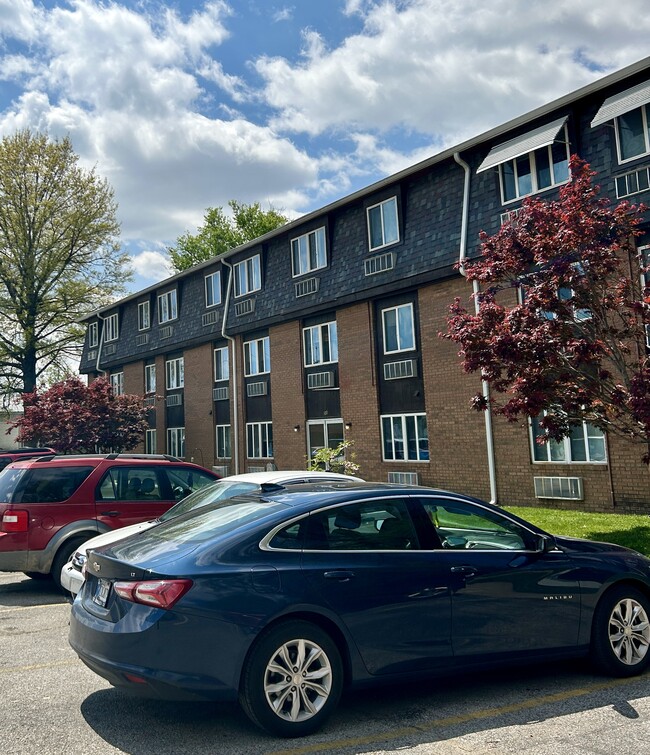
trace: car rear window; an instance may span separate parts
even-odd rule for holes
[[[92,466],[67,466],[63,467],[39,467],[27,469],[21,469],[7,468],[0,472],[0,501],[7,503],[37,503],[60,502],[68,499],[77,489],[93,470]]]

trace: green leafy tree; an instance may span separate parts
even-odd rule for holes
[[[119,252],[116,207],[111,187],[92,170],[82,170],[68,138],[52,141],[45,135],[24,130],[3,138],[0,144],[0,394],[7,395],[33,391],[42,375],[64,369],[67,361],[78,359],[83,341],[83,330],[77,323],[84,314],[107,303],[124,290],[124,282],[131,276],[127,257]]]
[[[136,395],[114,395],[109,381],[104,378],[97,379],[87,386],[76,376],[56,384],[44,391],[23,394],[24,415],[12,424],[18,431],[18,440],[24,444],[50,446],[62,453],[89,453],[102,449],[118,452],[134,449],[141,441],[148,426],[147,418],[148,410],[144,405],[143,397]]]
[[[317,449],[313,454],[309,462],[308,471],[329,471],[354,476],[359,472],[360,466],[355,462],[356,454],[352,452],[348,459],[346,455],[346,451],[353,446],[353,441],[342,441],[337,447],[333,448],[325,447]]]
[[[178,238],[175,246],[168,249],[173,267],[178,273],[199,263],[220,255],[238,246],[261,236],[287,223],[289,219],[271,207],[269,210],[263,210],[259,203],[248,205],[231,199],[228,203],[233,215],[228,215],[222,207],[208,208],[204,216],[204,223],[195,234],[186,233]]]

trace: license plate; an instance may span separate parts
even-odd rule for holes
[[[111,585],[110,581],[106,579],[100,578],[97,585],[93,598],[93,602],[102,607],[106,606],[110,590]]]

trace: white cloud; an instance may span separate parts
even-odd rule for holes
[[[146,283],[152,284],[162,280],[173,274],[173,270],[167,255],[157,251],[144,251],[131,257],[131,263],[136,274]]]

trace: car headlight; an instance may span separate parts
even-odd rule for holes
[[[82,571],[83,567],[87,560],[87,555],[77,552],[73,556],[71,560],[72,565],[77,571]]]

